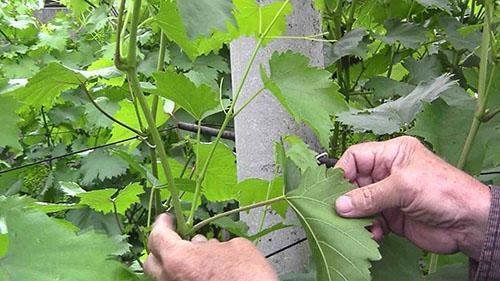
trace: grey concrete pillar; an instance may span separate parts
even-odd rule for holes
[[[319,144],[311,130],[300,124],[296,124],[275,98],[268,92],[255,99],[236,119],[235,124],[238,175],[239,180],[250,178],[272,179],[274,174],[274,150],[273,143],[279,140],[281,136],[292,134],[299,135],[314,148],[319,149]],[[268,62],[273,52],[289,50],[302,53],[310,58],[313,66],[324,66],[323,43],[301,40],[288,40],[278,39],[261,50],[252,69],[236,107],[237,108],[257,91],[263,87],[259,71],[259,66]],[[288,26],[287,35],[294,36],[303,36],[321,33],[321,17],[314,8],[311,0],[291,0],[295,10],[288,18]],[[309,252],[307,242],[299,245],[273,257],[271,261],[279,274],[302,271],[309,261]],[[241,79],[246,65],[256,44],[255,40],[251,38],[243,38],[231,43],[231,61],[233,88],[235,90]],[[299,228],[293,228],[276,232],[263,238],[259,243],[259,247],[265,254],[281,248],[305,237],[303,230]],[[251,231],[256,231],[260,222],[262,209],[258,209],[246,214],[242,214],[242,220],[249,224]],[[266,225],[271,225],[282,220],[276,214],[269,214],[266,221]],[[297,220],[290,210],[288,217],[293,220]],[[261,1],[264,5],[274,1]]]
[[[50,21],[55,17],[57,13],[61,12],[66,13],[68,12],[68,9],[63,7],[48,7],[37,11],[36,10],[34,14],[41,24],[46,24]]]

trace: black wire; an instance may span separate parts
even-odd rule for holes
[[[500,174],[500,171],[492,171],[490,172],[483,172],[479,174],[481,175],[491,175]]]
[[[44,159],[20,166],[7,169],[0,171],[0,175],[10,172],[34,166],[45,163],[64,158],[78,154],[97,149],[105,148],[136,139],[142,139],[141,137],[136,135],[136,136],[128,138],[111,143],[101,145],[93,147],[80,150],[65,154]],[[177,127],[171,127],[161,130],[158,131],[162,132],[169,131],[174,129]]]
[[[306,241],[307,239],[308,238],[304,238],[302,239],[301,239],[280,249],[273,252],[265,256],[266,260],[268,258],[270,258],[280,253],[298,245]]]

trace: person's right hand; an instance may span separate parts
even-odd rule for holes
[[[384,234],[390,231],[406,237],[416,245],[425,250],[440,254],[448,254],[460,251],[478,261],[487,225],[491,197],[489,187],[444,161],[427,149],[414,137],[401,137],[389,141],[364,143],[350,147],[339,160],[336,167],[344,170],[346,178],[360,187],[338,198],[336,202],[336,210],[339,215],[346,217],[364,217],[380,214],[371,229],[375,239],[380,240]]]

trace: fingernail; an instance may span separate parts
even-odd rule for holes
[[[340,196],[336,201],[336,210],[337,212],[342,214],[346,214],[352,211],[353,207],[352,202],[350,197],[346,196]]]

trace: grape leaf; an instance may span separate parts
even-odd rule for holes
[[[456,50],[460,50],[465,49],[470,51],[474,51],[481,43],[481,33],[477,30],[472,31],[466,34],[461,33],[460,29],[466,26],[455,18],[450,16],[446,17],[442,16],[439,21],[445,32],[446,39]]]
[[[413,49],[418,49],[421,44],[425,43],[427,38],[426,34],[426,29],[416,24],[408,22],[402,22],[396,19],[386,20],[385,25],[387,32],[384,36],[380,36],[378,37],[381,41],[390,45],[394,44],[397,42],[401,43],[405,47]]]
[[[238,183],[235,188],[238,195],[237,197],[240,204],[240,206],[246,206],[266,200],[281,196],[283,193],[283,177],[277,177],[270,182],[265,180],[252,178],[243,181]],[[285,218],[288,207],[285,202],[278,202],[271,205],[271,208],[278,213],[281,217]],[[269,192],[269,198],[268,195],[268,190]]]
[[[427,8],[436,8],[440,9],[449,13],[451,13],[451,8],[450,1],[448,0],[417,0],[418,3]]]
[[[62,92],[70,89],[74,89],[80,86],[80,84],[86,80],[83,75],[76,73],[72,70],[58,63],[51,63],[34,76],[28,80],[28,83],[25,87],[17,89],[9,94],[29,106],[37,108],[43,106],[48,109],[55,105],[54,101]]]
[[[128,167],[128,163],[117,156],[108,153],[102,150],[95,150],[82,160],[82,165],[80,170],[83,175],[82,183],[88,184],[95,180],[101,180],[110,179],[117,176],[121,175],[126,172]]]
[[[113,203],[112,202],[111,197],[116,193],[117,189],[100,189],[102,190],[97,190],[76,194],[80,199],[80,204],[89,206],[92,209],[98,212],[103,212],[101,213],[106,214],[114,211]]]
[[[93,210],[106,214],[114,211],[113,201],[116,206],[116,213],[124,215],[126,211],[132,204],[136,203],[140,203],[140,199],[138,195],[145,193],[142,187],[139,183],[132,183],[127,186],[119,192],[117,196],[113,198],[113,195],[117,193],[118,189],[107,189],[97,190],[81,193],[75,195],[80,198],[80,204],[89,206]]]
[[[201,55],[220,50],[224,44],[241,36],[259,36],[263,31],[272,21],[284,3],[283,1],[274,2],[268,5],[260,6],[253,0],[233,0],[234,8],[234,15],[238,28],[232,25],[226,25],[228,31],[215,31],[210,38],[205,38],[202,37],[194,40],[190,39],[177,5],[177,0],[170,1],[162,1],[159,12],[155,19],[157,23],[165,33],[169,39],[177,44],[185,53],[192,60]],[[286,29],[286,15],[290,14],[292,10],[291,4],[288,4],[276,21],[275,25],[271,29],[268,35],[273,36],[281,35]]]
[[[450,105],[441,100],[436,101],[430,105],[426,106],[423,112],[417,116],[414,127],[407,132],[409,134],[422,137],[428,142],[432,144],[432,149],[451,164],[456,165],[459,158],[473,119],[475,108],[475,100],[470,98],[461,102]],[[472,174],[478,174],[484,167],[486,156],[491,154],[495,156],[494,145],[500,141],[500,123],[498,119],[494,119],[489,122],[482,125],[479,130],[465,166],[465,170]]]
[[[157,89],[154,93],[173,101],[185,110],[197,120],[201,120],[205,118],[218,107],[220,107],[218,95],[212,90],[210,86],[205,85],[197,86],[183,74],[179,74],[171,71],[153,73],[153,75],[157,82]]]
[[[373,277],[373,281],[388,281],[411,280],[417,281],[423,279],[423,275],[419,264],[423,254],[423,251],[419,249],[406,239],[395,235],[396,234],[389,234],[391,235],[385,236],[380,246],[380,250],[382,257],[382,259],[373,263],[372,273]]]
[[[113,259],[113,255],[123,254],[127,251],[128,245],[120,241],[121,238],[110,238],[101,234],[97,234],[92,231],[77,235],[71,230],[40,212],[26,207],[26,202],[17,197],[4,198],[0,198],[0,221],[4,222],[8,237],[8,246],[7,253],[0,261],[0,279],[6,281],[21,281],[36,280],[40,281],[67,280],[83,281],[88,280],[116,280],[117,275],[123,268],[118,261]]]
[[[112,116],[116,119],[139,131],[141,130],[139,121],[136,113],[135,108],[133,103],[127,99],[126,99],[119,102],[120,109]],[[133,132],[116,123],[113,123],[111,132],[112,136],[108,141],[109,143],[122,140],[128,138],[135,136],[136,134]],[[160,126],[166,122],[169,118],[169,115],[165,114],[162,110],[158,110],[156,118],[156,125]],[[144,125],[146,120],[142,110],[139,110],[139,115]],[[146,98],[149,106],[152,106],[153,96],[147,96]],[[160,107],[162,102],[160,101]]]
[[[325,281],[348,280],[352,281],[365,280],[371,280],[369,269],[371,265],[370,262],[380,259],[377,243],[373,240],[369,231],[364,228],[372,222],[367,219],[347,219],[339,217],[333,208],[336,198],[355,187],[344,179],[342,171],[337,169],[327,170],[324,166],[309,169],[302,175],[302,179],[299,185],[285,194],[287,201],[297,214],[306,232],[308,239],[317,267],[317,280]]]
[[[236,198],[236,192],[235,187],[237,182],[236,177],[236,160],[232,151],[225,144],[219,144],[216,148],[215,152],[208,167],[205,178],[202,184],[202,193],[208,200],[217,202],[231,200]],[[198,158],[200,165],[204,165],[209,156],[209,154],[213,147],[214,143],[201,143],[193,148]]]
[[[376,134],[388,134],[398,132],[402,126],[406,126],[413,121],[417,113],[421,111],[424,102],[431,102],[439,97],[440,94],[450,88],[456,82],[450,81],[450,75],[443,75],[426,84],[421,84],[414,90],[406,96],[390,102],[385,103],[372,109],[362,110],[352,110],[338,114],[338,120],[344,124],[353,126],[354,130],[363,132],[369,130]]]
[[[184,0],[176,2],[189,38],[191,39],[195,39],[199,37],[209,37],[215,29],[216,30],[227,31],[226,23],[235,24],[235,21],[232,13],[233,7],[231,0]],[[204,24],[200,24],[201,21]]]
[[[19,139],[20,130],[17,125],[17,123],[22,120],[15,112],[19,105],[17,101],[13,98],[9,96],[4,95],[0,95],[0,131],[2,132],[0,135],[0,147],[4,147],[9,146],[16,149],[22,149]]]
[[[93,104],[89,103],[90,104],[85,105],[85,113],[87,117],[87,121],[88,121],[90,125],[97,127],[104,128],[110,128],[114,122],[107,117],[98,110]],[[94,100],[104,111],[113,116],[119,109],[119,105],[115,103],[110,101],[107,97],[100,97]]]
[[[431,56],[426,56],[422,59],[417,61],[412,57],[410,57],[404,61],[403,65],[409,72],[408,82],[412,84],[416,84],[433,79],[437,77],[442,74],[443,70],[442,71],[442,66],[437,55],[429,55]]]
[[[269,77],[264,68],[261,68],[261,74],[265,87],[270,90],[282,105],[296,121],[301,121],[309,125],[316,134],[320,142],[324,147],[328,147],[329,142],[330,130],[334,127],[330,117],[347,109],[347,105],[342,95],[338,92],[338,88],[331,79],[331,75],[328,71],[310,67],[308,58],[303,55],[288,51],[284,53],[274,53],[269,63],[271,73]]]
[[[127,186],[122,190],[120,191],[118,195],[115,199],[116,209],[117,207],[117,213],[122,214],[124,215],[126,210],[133,204],[136,203],[140,203],[140,199],[138,196],[145,193],[142,186],[138,183],[132,183]]]
[[[373,89],[375,97],[379,99],[384,99],[396,96],[406,96],[415,89],[415,86],[407,83],[394,80],[386,77],[380,76],[374,76],[363,86],[367,89]]]
[[[331,57],[332,61],[329,63],[333,63],[341,58],[348,55],[352,55],[360,57],[365,57],[367,49],[362,47],[362,41],[365,35],[366,35],[366,31],[362,28],[358,28],[348,32],[341,38],[333,44]]]

